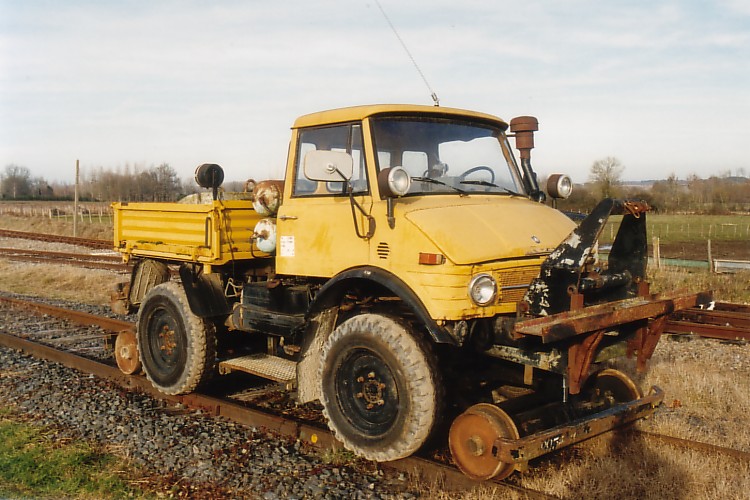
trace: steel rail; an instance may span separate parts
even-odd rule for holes
[[[118,255],[96,255],[75,253],[55,252],[51,252],[10,248],[0,248],[0,256],[5,259],[16,261],[42,263],[68,265],[79,267],[117,271],[120,272],[128,272],[130,267],[122,262],[122,258]]]
[[[715,304],[713,309],[690,308],[672,315],[666,323],[664,334],[690,334],[708,338],[728,340],[741,340],[750,341],[750,306],[720,302]]]
[[[107,331],[115,333],[125,330],[135,331],[135,324],[131,322],[116,319],[58,307],[47,304],[7,297],[0,297],[0,303],[5,303],[15,307],[53,316],[59,318],[66,319],[83,326],[97,326]]]
[[[65,236],[59,235],[40,233],[36,233],[17,231],[4,229],[0,229],[0,237],[16,238],[21,239],[27,239],[39,241],[56,242],[92,248],[109,249],[113,249],[114,245],[112,241],[108,240],[92,239]]]
[[[696,450],[705,453],[727,456],[750,464],[750,452],[735,449],[711,444],[699,441],[690,440],[673,436],[654,433],[638,429],[631,429],[631,432],[645,436],[648,440],[655,440],[676,447]]]
[[[123,388],[142,392],[160,400],[182,405],[247,426],[265,429],[279,435],[296,439],[320,449],[341,449],[342,446],[328,429],[297,420],[241,405],[228,400],[197,392],[184,395],[171,396],[158,392],[143,375],[126,375],[115,366],[16,336],[0,332],[0,345],[25,352],[35,357],[62,364],[67,367],[109,380]],[[443,488],[451,490],[465,490],[481,486],[497,487],[518,492],[526,498],[555,499],[559,497],[500,481],[479,482],[466,476],[454,467],[420,457],[413,456],[380,465],[404,473],[417,480],[439,485]],[[86,326],[95,325],[113,333],[134,328],[132,323],[23,300],[0,297],[0,302],[35,312],[52,315]]]

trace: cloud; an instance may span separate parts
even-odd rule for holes
[[[430,102],[428,90],[374,2],[259,2],[223,1],[100,2],[76,0],[54,4],[31,0],[24,2],[0,2],[0,162],[25,165],[42,175],[59,175],[57,167],[80,155],[86,165],[169,162],[185,177],[202,161],[226,161],[228,173],[255,169],[253,176],[285,161],[289,127],[297,115],[327,108],[374,102]],[[537,157],[552,164],[585,170],[600,156],[629,154],[626,171],[653,172],[656,152],[638,134],[644,126],[651,135],[668,136],[659,153],[696,170],[711,161],[709,148],[697,147],[702,138],[697,132],[700,118],[726,115],[721,125],[732,130],[750,130],[748,47],[750,40],[742,2],[696,3],[632,1],[506,2],[419,0],[409,3],[381,0],[381,4],[444,105],[478,109],[508,118],[519,114],[537,114],[546,128]],[[744,155],[729,148],[722,151],[722,161],[744,162]]]

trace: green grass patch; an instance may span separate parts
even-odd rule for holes
[[[127,467],[116,457],[96,449],[84,442],[60,442],[52,431],[19,421],[7,410],[0,409],[0,497],[47,498],[123,498],[144,497],[143,492],[132,487],[121,475]]]
[[[750,237],[750,216],[746,215],[664,215],[647,213],[647,230],[649,238],[658,237],[662,243],[675,243],[704,242],[708,239],[715,241],[747,241]],[[602,243],[611,243],[617,232],[622,216],[613,216],[608,221],[602,233]]]

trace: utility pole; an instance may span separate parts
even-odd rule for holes
[[[77,224],[78,208],[79,186],[79,161],[77,158],[76,162],[75,175],[74,198],[74,203],[73,226],[73,237],[77,237]]]

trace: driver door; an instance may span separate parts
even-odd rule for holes
[[[367,231],[367,218],[357,209],[353,210],[347,187],[351,183],[354,200],[368,213],[373,209],[364,156],[361,125],[357,123],[339,125],[302,129],[298,132],[290,196],[282,203],[277,220],[278,233],[277,264],[277,273],[290,275],[330,277],[348,268],[367,264],[369,257],[369,240],[357,235]],[[332,151],[350,154],[352,165],[352,175],[348,181],[317,181],[307,177],[304,167],[305,157],[310,151]]]

